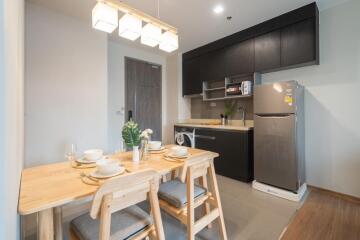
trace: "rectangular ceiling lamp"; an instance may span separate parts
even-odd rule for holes
[[[172,52],[177,49],[178,49],[178,36],[175,34],[171,32],[167,31],[168,32],[163,33],[161,37],[161,41],[159,45],[159,48],[164,51],[168,52]]]
[[[106,4],[102,2],[98,2],[95,6],[92,11],[92,24],[93,28],[109,33],[111,33],[117,28],[118,24],[118,10],[114,8],[113,8]]]
[[[142,28],[142,23],[141,19],[129,14],[125,14],[119,21],[119,36],[133,41],[140,37]]]
[[[160,43],[161,39],[161,28],[158,27],[150,23],[147,23],[143,28],[141,34],[141,43],[148,46],[153,47],[154,47]]]

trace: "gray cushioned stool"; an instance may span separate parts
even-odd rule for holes
[[[187,202],[187,196],[186,183],[181,182],[179,179],[175,179],[164,183],[160,185],[158,193],[159,199],[161,199],[178,208],[181,208],[185,206]],[[203,188],[195,185],[194,190],[194,197],[196,198],[202,196],[206,193],[206,189]]]
[[[149,214],[148,214],[136,205],[134,205],[117,212],[116,212],[111,215],[111,240],[122,240],[127,239],[145,229],[152,224],[152,220]],[[89,212],[78,217],[71,221],[71,228],[81,240],[98,240],[99,236],[99,220],[97,219],[95,220],[90,217]]]

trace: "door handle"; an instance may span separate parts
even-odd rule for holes
[[[129,110],[128,113],[128,121],[131,121],[133,118],[132,114],[132,110]]]
[[[214,140],[217,138],[213,136],[199,135],[195,135],[196,138],[206,139],[210,140]]]

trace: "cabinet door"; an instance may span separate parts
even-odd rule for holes
[[[225,58],[225,71],[227,76],[232,76],[245,73],[249,73],[254,72],[254,39],[250,39],[239,43],[229,47],[225,50],[226,57]]]
[[[252,145],[249,145],[249,137],[250,132],[235,132],[204,129],[196,129],[196,135],[195,144],[196,148],[217,152],[219,156],[214,162],[216,173],[228,177],[247,182],[253,180],[253,165],[252,156],[249,149]]]
[[[214,51],[207,54],[203,56],[203,61],[205,64],[204,69],[206,73],[206,79],[203,81],[209,81],[211,82],[224,80],[225,76],[226,76],[225,71],[225,53],[223,49],[219,49],[221,50]]]
[[[259,72],[278,68],[281,66],[281,62],[280,57],[281,57],[280,50],[280,29],[260,36],[255,38],[254,42],[255,48],[255,71]]]
[[[281,30],[281,65],[284,67],[299,64],[315,61],[316,59],[316,38],[315,21],[315,17],[286,27]]]
[[[186,95],[201,94],[202,92],[202,77],[203,72],[201,64],[201,59],[199,58],[193,58],[195,59],[185,60],[183,62],[183,96]]]

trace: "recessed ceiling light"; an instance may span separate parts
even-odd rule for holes
[[[219,14],[223,12],[224,11],[224,7],[222,5],[218,5],[213,8],[214,13]]]

